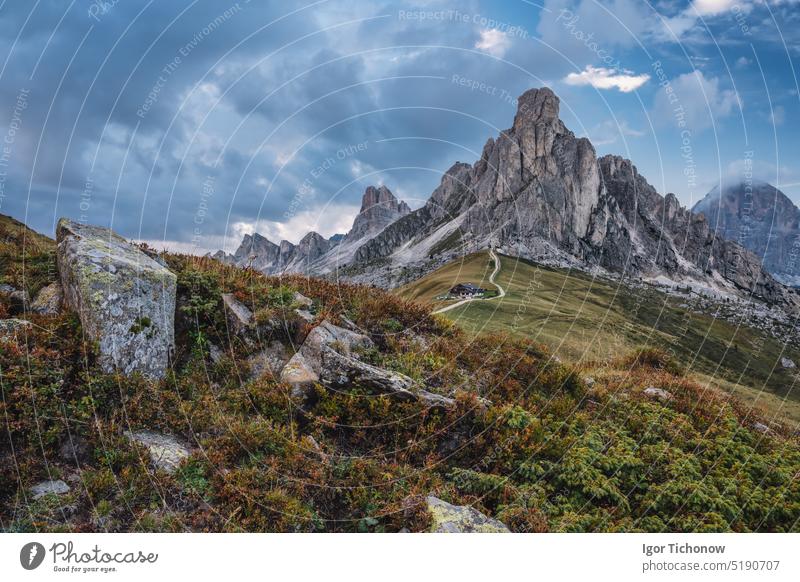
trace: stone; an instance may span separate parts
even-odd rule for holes
[[[86,462],[89,457],[89,445],[85,439],[76,435],[68,435],[59,447],[59,456],[62,461],[72,464],[81,464]]]
[[[586,377],[584,380],[585,385],[589,388],[591,388],[595,383],[596,382],[594,378],[592,377]]]
[[[43,315],[56,315],[60,312],[63,299],[63,290],[60,282],[54,282],[41,290],[31,305],[31,310],[36,313]]]
[[[49,480],[47,481],[43,481],[31,487],[30,491],[34,500],[37,500],[47,495],[64,495],[70,491],[70,487],[62,480]]]
[[[223,359],[225,354],[219,347],[212,343],[209,343],[208,349],[209,351],[209,357],[214,364],[219,364]]]
[[[786,357],[782,357],[781,360],[781,366],[785,369],[792,369],[796,368],[796,365],[794,361]]]
[[[12,286],[7,284],[0,284],[0,294],[6,297],[9,301],[15,313],[26,310],[31,302],[27,291],[19,290]]]
[[[305,296],[296,291],[293,297],[293,302],[297,304],[301,307],[307,309],[311,308],[313,305],[313,300]]]
[[[269,372],[275,375],[279,375],[290,358],[286,348],[281,342],[274,340],[263,350],[251,356],[247,359],[247,363],[250,370],[250,378],[257,378]]]
[[[10,319],[6,319],[0,320],[0,340],[6,340],[19,339],[20,335],[24,335],[25,330],[30,329],[31,323],[25,320],[12,318]]]
[[[466,506],[457,506],[453,505],[433,496],[427,496],[425,502],[432,519],[430,531],[434,533],[510,533],[508,527],[498,520],[486,516],[472,507]]]
[[[156,468],[170,474],[174,473],[178,469],[180,465],[190,454],[189,449],[176,438],[172,436],[162,434],[147,430],[139,430],[141,431],[127,432],[125,434],[131,441],[143,445],[148,451],[152,465]]]
[[[316,319],[314,314],[309,311],[305,309],[296,309],[295,314],[299,316],[303,320],[308,323],[313,323]]]
[[[770,432],[770,430],[768,426],[764,424],[759,422],[755,422],[753,425],[753,429],[760,433],[765,434]]]
[[[159,379],[166,374],[174,346],[174,325],[177,277],[173,273],[108,228],[85,225],[61,218],[57,227],[57,261],[66,306],[78,313],[85,333],[99,344],[99,364],[106,373],[119,372],[126,375],[140,373],[148,378]]]
[[[672,398],[672,394],[665,390],[653,386],[649,386],[644,389],[643,393],[648,397],[655,398],[661,401],[667,401]]]
[[[254,317],[252,312],[247,306],[242,303],[231,293],[226,293],[222,295],[223,304],[230,329],[235,335],[244,335],[253,330],[254,322]]]

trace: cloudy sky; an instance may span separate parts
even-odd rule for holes
[[[487,138],[512,125],[516,97],[528,88],[549,85],[560,96],[562,119],[576,134],[590,137],[600,154],[615,153],[628,157],[660,192],[672,191],[689,206],[716,184],[749,173],[776,185],[800,203],[800,111],[796,65],[800,65],[800,7],[797,0],[573,0],[270,1],[7,0],[0,2],[0,210],[49,235],[60,215],[112,227],[123,235],[179,249],[204,250],[235,247],[243,234],[258,231],[274,240],[297,240],[311,228],[327,236],[348,230],[366,185],[383,183],[414,207],[423,205],[445,170],[456,161],[474,162]]]

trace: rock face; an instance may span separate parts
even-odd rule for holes
[[[351,279],[392,287],[406,281],[402,277],[416,277],[461,254],[493,246],[507,254],[553,264],[602,269],[619,275],[672,281],[676,284],[694,283],[719,289],[721,293],[752,294],[768,303],[796,307],[798,299],[761,268],[759,258],[736,243],[717,237],[706,219],[681,207],[673,194],[662,197],[637,171],[630,161],[613,155],[597,159],[593,146],[586,138],[577,138],[558,118],[559,100],[549,88],[531,89],[521,96],[513,126],[485,144],[481,157],[474,165],[457,162],[447,171],[426,205],[396,221],[356,250],[352,264]]]
[[[147,448],[151,462],[155,468],[162,470],[168,473],[174,473],[185,459],[189,457],[189,451],[187,447],[174,437],[146,430],[130,432],[125,434],[129,439]]]
[[[162,378],[166,372],[174,343],[174,321],[176,298],[176,275],[109,229],[79,224],[62,218],[57,225],[57,261],[66,305],[78,313],[85,333],[99,344],[101,367],[107,372],[119,371],[124,374],[139,373],[152,378]]]
[[[436,533],[510,533],[509,529],[502,522],[488,517],[471,507],[467,506],[455,506],[433,496],[428,496],[425,501],[432,518],[431,532]]]
[[[411,211],[408,205],[403,201],[399,201],[386,186],[382,185],[378,188],[369,185],[362,198],[362,203],[359,213],[355,219],[351,230],[345,237],[346,241],[358,240],[369,236],[373,236],[381,231],[387,226]]]
[[[718,233],[722,238],[735,241],[753,252],[762,259],[764,268],[780,281],[795,286],[800,285],[800,211],[785,194],[766,182],[751,181],[724,184],[713,189],[692,208],[693,213],[702,213],[707,219],[711,229]]]

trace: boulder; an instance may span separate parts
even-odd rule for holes
[[[177,278],[173,273],[109,229],[81,224],[62,218],[57,227],[57,260],[66,306],[78,313],[86,335],[99,343],[101,369],[107,372],[119,371],[124,374],[140,373],[149,378],[160,378],[165,375],[174,345],[174,324]]]
[[[133,432],[126,432],[125,435],[132,441],[142,445],[148,449],[151,462],[155,468],[159,469],[171,474],[175,472],[183,461],[188,458],[190,453],[187,447],[174,437],[157,433],[149,430],[142,430]]]
[[[31,310],[36,313],[44,315],[57,315],[60,311],[63,298],[63,290],[60,283],[55,282],[41,290],[31,305]]]
[[[62,480],[49,480],[47,481],[43,481],[31,487],[30,491],[34,500],[37,500],[47,495],[53,494],[54,495],[62,495],[67,493],[70,491],[70,487]]]
[[[293,301],[301,307],[307,309],[311,308],[313,305],[313,300],[303,295],[296,291],[293,297]]]
[[[7,340],[16,339],[22,331],[23,332],[31,327],[31,323],[25,320],[15,319],[10,319],[0,320],[0,340]]]
[[[509,529],[502,522],[486,516],[472,507],[466,506],[455,506],[433,496],[427,496],[426,501],[427,508],[432,518],[431,532],[436,533],[510,533]]]
[[[782,357],[781,360],[781,366],[785,369],[792,369],[796,368],[796,365],[794,361],[786,357]]]
[[[672,398],[672,394],[665,390],[652,386],[647,386],[643,392],[646,396],[657,399],[661,401],[667,401]]]
[[[337,352],[333,348],[328,348],[323,352],[320,382],[327,387],[336,388],[345,388],[355,384],[368,389],[375,393],[388,395],[403,400],[420,401],[430,406],[446,407],[455,404],[453,399],[430,392],[418,387],[414,380],[402,374],[382,369]]]

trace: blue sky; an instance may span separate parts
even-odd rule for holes
[[[311,228],[327,236],[348,230],[366,185],[383,183],[414,207],[421,206],[454,161],[475,162],[487,138],[512,125],[516,97],[530,87],[549,86],[562,98],[562,119],[576,134],[590,137],[600,155],[614,153],[628,157],[660,192],[674,192],[685,205],[692,205],[717,183],[751,174],[778,186],[798,204],[800,197],[798,58],[800,54],[800,2],[711,0],[644,2],[640,0],[373,1],[264,2],[11,0],[0,3],[0,210],[50,235],[60,215],[112,227],[123,235],[185,251],[235,247],[243,234],[256,231],[295,242]]]

